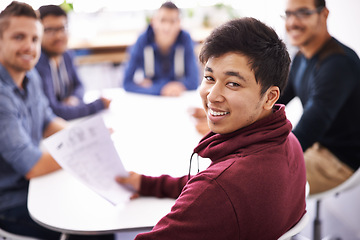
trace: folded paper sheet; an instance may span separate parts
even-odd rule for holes
[[[111,139],[109,129],[107,129],[101,116],[97,115],[86,119],[75,124],[51,136],[44,140],[44,144],[48,151],[64,170],[69,172],[90,188],[110,202],[115,205],[130,200],[131,191],[120,185],[115,180],[115,176],[127,176],[128,174],[123,165]]]

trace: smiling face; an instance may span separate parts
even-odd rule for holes
[[[204,77],[200,87],[200,95],[202,99],[204,108],[207,115],[208,124],[212,132],[223,134],[229,133],[245,127],[267,116],[272,113],[272,108],[279,96],[279,88],[274,86],[271,87],[261,96],[261,85],[256,82],[254,73],[248,63],[248,58],[238,53],[227,53],[217,58],[212,57],[208,59],[204,69]]]
[[[300,17],[292,15],[286,18],[285,23],[286,30],[290,40],[291,44],[298,47],[307,47],[312,44],[318,39],[320,34],[326,30],[326,23],[328,11],[326,8],[321,10],[322,11],[317,12],[314,0],[288,0],[286,8],[286,12],[309,12],[313,11],[312,14],[304,15],[299,15],[303,17]]]
[[[4,30],[0,39],[0,61],[10,74],[17,73],[24,73],[34,67],[38,60],[40,55],[41,43],[42,31],[42,27],[41,23],[37,20],[33,18],[22,16],[17,17],[11,17],[9,21],[9,26]]]

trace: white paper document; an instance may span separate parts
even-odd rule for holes
[[[107,129],[101,116],[98,115],[79,122],[51,136],[44,140],[44,144],[48,151],[64,170],[69,172],[97,193],[115,205],[129,200],[132,193],[124,187],[118,184],[115,180],[115,176],[127,176],[128,174],[123,165],[111,139],[109,129]]]

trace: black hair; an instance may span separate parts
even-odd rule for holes
[[[315,7],[318,8],[325,8],[326,7],[326,3],[325,0],[314,0]]]
[[[177,6],[172,2],[170,1],[166,1],[168,2],[163,3],[160,8],[165,8],[175,10],[179,10]]]
[[[1,37],[5,29],[7,29],[10,23],[9,19],[11,18],[9,17],[14,17],[25,16],[31,18],[38,19],[38,17],[36,13],[33,8],[29,5],[28,4],[16,1],[12,1],[0,14],[0,35]]]
[[[39,8],[40,17],[41,21],[44,17],[51,15],[56,16],[63,16],[67,17],[67,15],[65,11],[59,6],[55,5],[44,5]]]
[[[254,71],[256,82],[261,85],[261,96],[265,93],[270,86],[278,86],[281,91],[286,85],[291,61],[285,44],[279,38],[274,30],[258,20],[251,18],[238,18],[230,21],[216,28],[206,39],[200,52],[199,57],[200,62],[204,64],[212,57],[219,57],[227,53],[232,52],[241,54],[248,58],[250,68]]]

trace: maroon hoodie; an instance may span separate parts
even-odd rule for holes
[[[291,132],[292,125],[286,118],[284,105],[275,105],[273,114],[246,127],[228,134],[220,134],[210,133],[204,137],[193,151],[202,157],[211,159],[212,163],[208,168],[194,176],[188,181],[188,177],[175,178],[165,175],[158,177],[142,176],[141,191],[142,195],[177,198],[171,212],[160,220],[151,232],[137,235],[136,239],[175,240],[179,239],[190,240],[200,239],[213,240],[217,239],[221,240],[248,239],[275,240],[297,223],[306,211],[305,194],[306,175],[302,149],[298,141]]]

